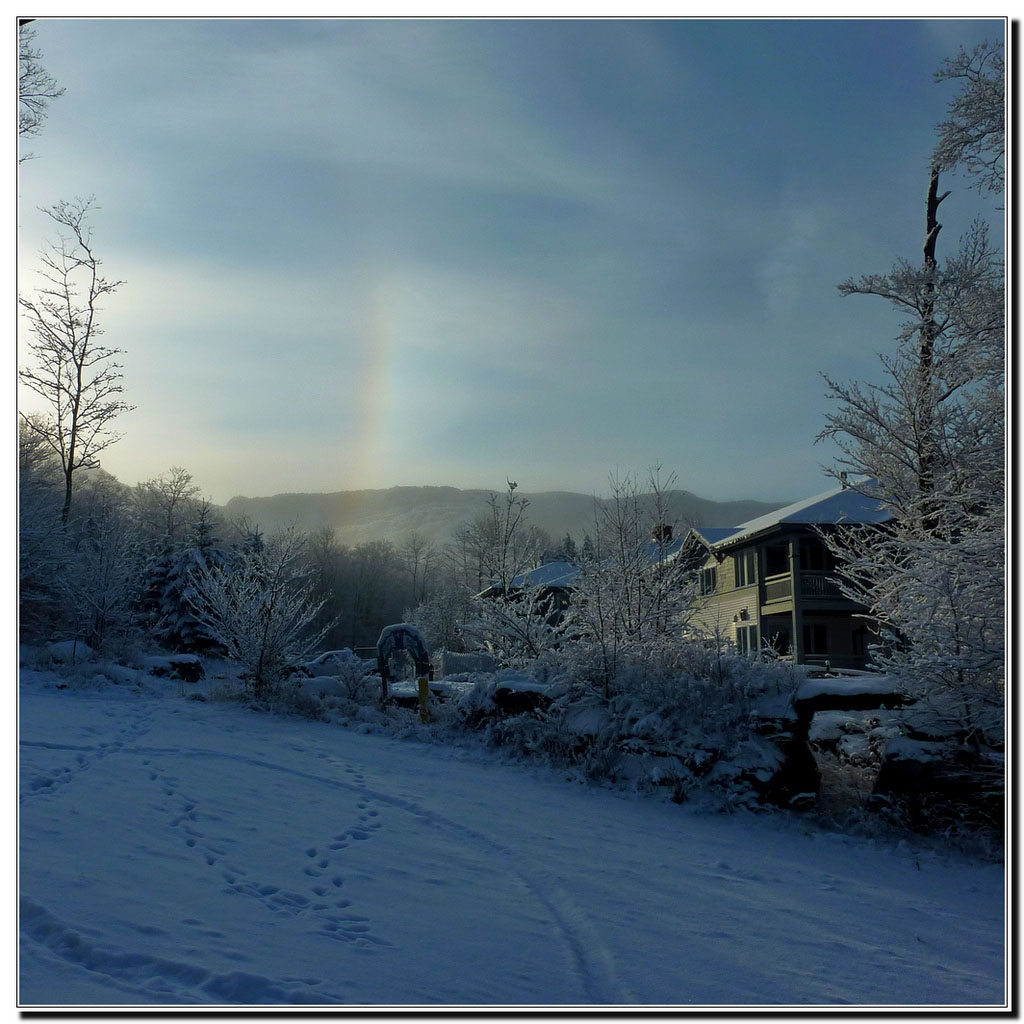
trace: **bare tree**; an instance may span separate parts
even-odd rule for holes
[[[42,64],[42,53],[34,46],[35,30],[27,26],[30,19],[24,19],[19,23],[18,82],[19,115],[18,124],[19,137],[39,135],[50,101],[62,95],[65,90],[59,86]],[[30,158],[30,154],[20,154],[19,163]]]
[[[398,547],[397,553],[409,578],[411,603],[416,606],[425,599],[427,589],[430,583],[436,558],[436,545],[418,531],[412,531]]]
[[[121,368],[114,358],[120,351],[100,343],[99,302],[124,282],[107,280],[100,273],[101,262],[93,251],[87,217],[94,207],[92,199],[61,202],[44,211],[60,227],[71,231],[42,251],[42,282],[34,299],[18,299],[35,340],[28,343],[37,367],[19,371],[20,382],[46,402],[50,415],[22,418],[27,427],[41,438],[60,461],[64,479],[64,497],[61,518],[66,525],[71,509],[75,471],[99,466],[97,456],[119,438],[110,425],[119,414],[134,408],[119,398],[123,390]]]
[[[338,541],[335,528],[327,524],[323,524],[308,533],[305,549],[305,560],[310,570],[310,580],[313,599],[321,605],[314,623],[315,628],[325,630],[324,643],[329,647],[338,647],[344,642],[340,622],[344,607],[345,587],[343,578],[346,550]]]
[[[515,493],[519,484],[508,479],[507,489],[503,496],[492,493],[487,502],[487,508],[472,521],[457,528],[451,550],[467,584],[480,590],[491,584],[506,592],[514,577],[536,566],[543,550],[550,545],[550,537],[528,522],[529,499]]]
[[[137,515],[141,523],[151,535],[171,544],[179,537],[179,532],[188,524],[197,503],[196,498],[200,488],[194,484],[192,474],[180,466],[173,466],[168,472],[148,481],[138,484],[133,495]]]

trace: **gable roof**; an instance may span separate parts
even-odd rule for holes
[[[690,532],[709,547],[726,539],[731,535],[736,533],[740,528],[736,526],[726,527],[702,527],[693,527]]]
[[[742,524],[725,537],[714,543],[731,546],[774,527],[786,525],[818,525],[848,523],[877,524],[891,520],[891,513],[885,509],[879,498],[870,496],[858,488],[867,489],[876,485],[876,481],[865,478],[858,481],[855,486],[842,485],[818,495],[797,502]]]
[[[577,564],[563,561],[553,561],[517,575],[509,583],[509,589],[518,589],[525,586],[558,587],[571,587],[581,570]],[[685,545],[686,537],[681,537],[666,543],[654,541],[647,542],[641,550],[644,558],[653,566],[664,561],[670,561],[677,557]],[[482,593],[488,596],[501,590],[496,584]]]
[[[646,560],[653,565],[674,559],[682,549],[685,543],[686,537],[682,536],[673,540],[662,542],[652,540],[647,542],[642,552]]]
[[[509,586],[515,588],[526,586],[568,586],[579,572],[579,568],[575,564],[563,561],[555,561],[543,565],[518,575],[511,580]]]

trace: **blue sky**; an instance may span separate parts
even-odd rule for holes
[[[127,281],[104,307],[105,342],[123,348],[126,398],[138,407],[119,422],[124,435],[102,464],[129,485],[184,465],[209,497],[427,484],[501,488],[507,475],[524,488],[606,492],[608,473],[661,465],[682,487],[711,498],[792,499],[823,490],[832,447],[813,443],[827,408],[822,377],[878,379],[877,356],[897,331],[897,318],[878,300],[837,295],[839,281],[920,256],[929,155],[953,86],[934,84],[931,73],[956,47],[1002,37],[1004,22],[937,20],[57,20],[38,22],[36,41],[52,74],[65,89],[19,173],[20,289],[32,289],[37,248],[54,233],[36,208],[78,195],[95,194],[94,239],[109,275]],[[952,178],[940,248],[946,255],[974,215],[1002,215]]]

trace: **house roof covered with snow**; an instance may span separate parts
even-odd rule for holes
[[[686,539],[685,535],[675,539],[662,542],[654,540],[647,542],[644,552],[645,557],[652,565],[671,560],[675,558],[683,548]]]
[[[571,587],[580,572],[579,566],[571,562],[553,561],[515,576],[509,583],[509,589],[518,589],[524,587]],[[667,542],[649,541],[643,548],[643,555],[652,566],[675,559],[685,546],[686,537],[680,537]],[[501,589],[495,586],[483,591],[484,595],[491,595]]]
[[[736,526],[724,527],[705,527],[693,527],[689,532],[709,547],[724,540],[737,532],[740,528]]]
[[[510,586],[516,588],[527,586],[568,586],[579,572],[579,568],[575,564],[562,561],[553,561],[518,575],[511,580]]]
[[[761,516],[742,524],[713,544],[724,546],[731,546],[772,528],[788,525],[821,525],[846,523],[877,524],[885,522],[891,518],[891,514],[877,497],[873,497],[864,492],[875,481],[864,479],[857,482],[856,486],[843,485]]]

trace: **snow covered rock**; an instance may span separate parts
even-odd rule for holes
[[[902,692],[896,680],[882,676],[859,676],[851,678],[831,678],[809,679],[798,688],[793,701],[798,717],[804,729],[808,729],[815,714],[825,711],[867,711],[885,708],[889,709],[902,707],[913,699]]]
[[[116,685],[138,685],[139,681],[139,674],[138,670],[119,664],[107,662],[102,665],[102,672]]]
[[[534,689],[513,687],[498,685],[494,692],[494,702],[500,713],[508,715],[514,715],[537,711],[545,711],[551,704],[551,697],[541,688]]]
[[[142,661],[142,667],[149,674],[160,677],[177,678],[187,682],[196,682],[206,677],[201,661],[198,656],[193,654],[176,654],[168,656],[153,656],[145,657]]]
[[[900,809],[911,828],[924,832],[940,831],[948,826],[1002,828],[1005,762],[1002,754],[989,751],[978,751],[950,743],[920,741],[900,736],[888,741],[873,792],[873,803],[877,806],[890,806]]]
[[[808,739],[815,750],[833,754],[842,762],[862,765],[879,764],[886,743],[899,732],[900,720],[898,716],[874,710],[864,712],[838,711],[816,712],[809,726]]]
[[[346,688],[337,677],[327,675],[319,675],[309,678],[302,678],[296,681],[299,689],[311,697],[344,697],[349,695]]]
[[[50,643],[46,649],[55,662],[71,664],[92,660],[94,653],[90,646],[81,640],[70,640]]]

